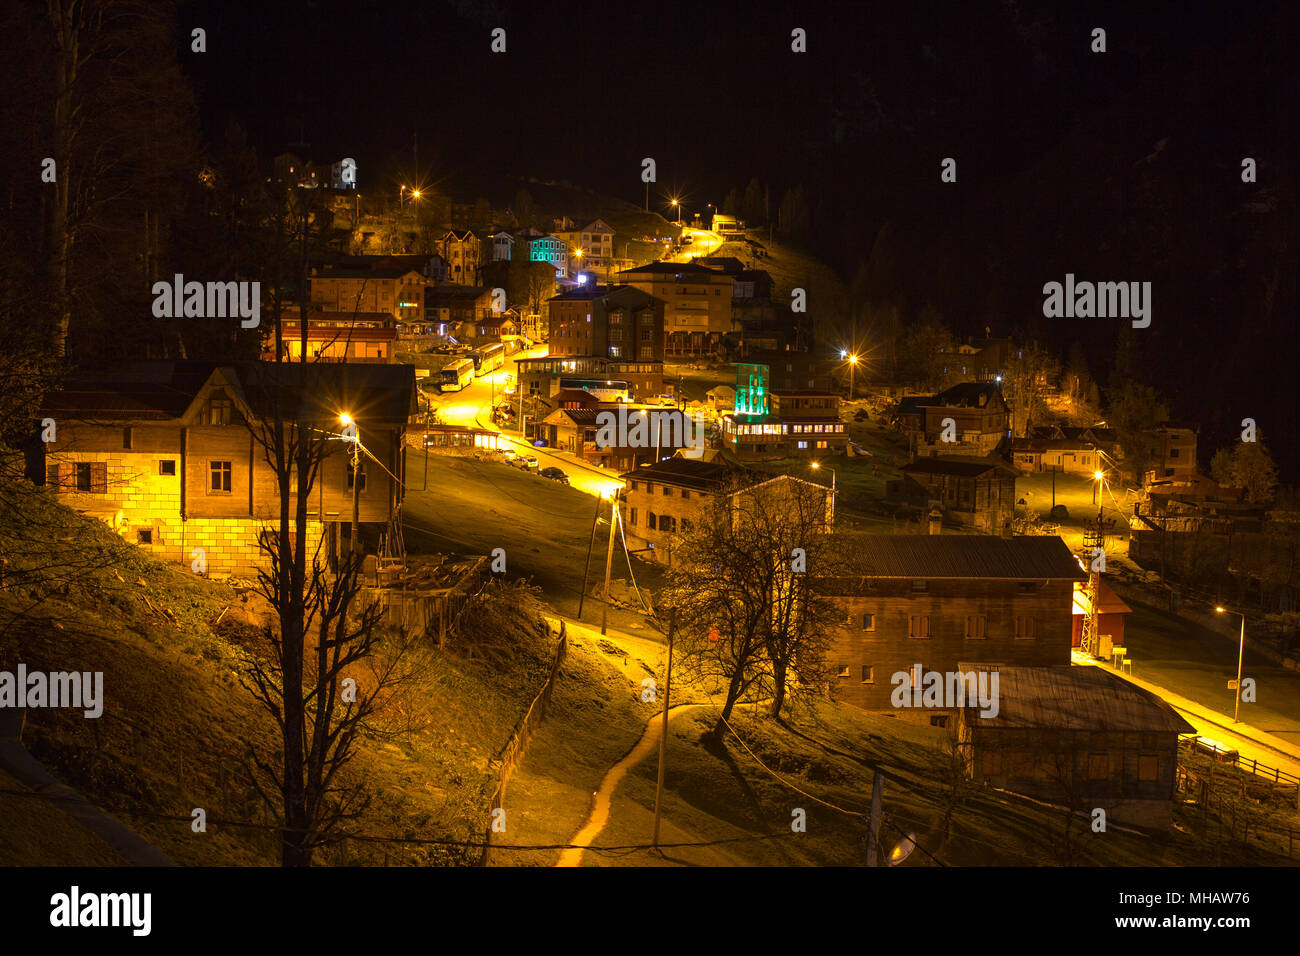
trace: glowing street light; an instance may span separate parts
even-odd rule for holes
[[[1241,690],[1242,670],[1244,654],[1244,631],[1245,617],[1243,613],[1229,610],[1221,606],[1215,607],[1216,613],[1227,613],[1236,614],[1241,618],[1240,631],[1238,665],[1236,681],[1231,686],[1235,693],[1234,714],[1234,723],[1239,722],[1239,709],[1241,697]]]
[[[1100,489],[1104,480],[1104,474],[1100,469],[1094,472],[1092,477],[1095,479],[1093,504],[1098,504],[1099,494]]]
[[[677,224],[680,225],[681,221],[681,206],[679,201],[676,197],[671,200],[671,205],[676,208],[677,212]]]

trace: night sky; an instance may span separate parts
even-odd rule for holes
[[[729,3],[688,4],[212,2],[183,5],[178,23],[208,30],[208,53],[180,55],[195,84],[205,136],[213,138],[236,118],[264,158],[290,148],[321,162],[355,157],[362,191],[409,179],[412,137],[418,132],[421,175],[466,203],[480,196],[507,203],[522,178],[563,179],[640,204],[640,160],[655,157],[659,176],[651,201],[682,192],[700,209],[757,176],[771,186],[774,206],[787,186],[805,185],[813,207],[818,254],[852,284],[888,225],[896,268],[889,280],[905,317],[932,303],[957,334],[1029,334],[1063,355],[1074,340],[1085,346],[1095,377],[1106,383],[1121,322],[1043,320],[1042,285],[1072,272],[1085,279],[1154,282],[1154,321],[1139,343],[1143,367],[1180,417],[1202,424],[1204,460],[1248,414],[1257,418],[1288,479],[1300,472],[1300,430],[1280,396],[1292,365],[1298,270],[1295,206],[1296,15],[1289,4],[936,2],[815,4]],[[939,160],[951,156],[960,164],[957,184],[940,183]],[[1247,155],[1258,161],[1259,183],[1242,184],[1239,163]],[[497,25],[507,30],[507,53],[491,53],[489,33]],[[808,53],[791,53],[790,32],[807,30]],[[1107,30],[1107,53],[1090,52],[1091,30]]]

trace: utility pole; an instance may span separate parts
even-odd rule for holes
[[[353,486],[352,521],[350,532],[351,542],[351,551],[354,555],[360,553],[359,528],[359,496],[361,479],[360,466],[360,438],[359,429],[353,438],[352,461],[352,482]]]
[[[610,523],[611,527],[608,542],[607,561],[605,575],[605,585],[604,604],[602,610],[601,634],[605,636],[607,629],[607,620],[611,597],[610,590],[613,552],[616,529],[618,522],[618,496],[616,492],[612,500]]]
[[[1244,613],[1241,616],[1239,652],[1236,686],[1234,714],[1234,723],[1239,722],[1239,710],[1242,693],[1241,687],[1244,652],[1244,630],[1245,618]]]
[[[600,506],[603,498],[598,495],[596,501],[596,506],[589,541],[589,546],[584,567],[584,572],[577,615],[580,622],[582,611],[585,596],[585,591],[596,532],[600,511]]]
[[[665,755],[670,703],[671,669],[676,610],[671,612],[668,633],[668,645],[663,704],[663,713],[655,804],[655,809],[652,844],[657,848],[659,839],[661,807],[661,797],[663,789],[665,770]]]
[[[882,801],[884,776],[877,771],[873,778],[873,783],[868,840],[867,859],[867,867],[873,867],[878,865],[878,850],[880,843],[880,833],[882,813]]]

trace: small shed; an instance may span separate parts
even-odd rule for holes
[[[1179,736],[1195,730],[1162,699],[1098,666],[999,667],[996,712],[982,711],[978,704],[960,709],[956,733],[967,758],[968,774],[977,781],[1090,814],[1097,808],[1105,809],[1108,819],[1150,829],[1163,829],[1171,826],[1177,769]]]

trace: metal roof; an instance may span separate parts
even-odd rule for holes
[[[1151,693],[1110,673],[1100,666],[1051,666],[1047,667],[998,667],[998,714],[993,717],[982,717],[975,713],[966,715],[967,723],[979,728],[1073,730],[1106,732],[1191,733],[1196,730],[1167,703]],[[979,705],[975,704],[965,709],[978,712]]]
[[[869,578],[1062,580],[1087,580],[1077,560],[1060,537],[1052,536],[1019,536],[1010,538],[982,535],[898,535],[839,532],[835,536],[840,541],[846,560],[845,572]]]

